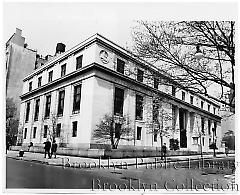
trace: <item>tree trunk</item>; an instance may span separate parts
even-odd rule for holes
[[[161,146],[160,144],[161,152],[161,160],[163,160],[163,154],[162,150],[163,142],[163,137],[160,133],[160,138]]]

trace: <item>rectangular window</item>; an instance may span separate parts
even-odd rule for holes
[[[80,110],[81,93],[81,85],[76,85],[78,86],[74,86],[74,92],[73,107],[73,113],[78,113]]]
[[[215,115],[216,113],[216,108],[214,106],[213,111]]]
[[[176,94],[176,87],[174,86],[172,86],[172,96],[175,96]]]
[[[44,125],[44,131],[43,138],[47,138],[48,126],[49,125]]]
[[[65,76],[66,74],[66,64],[63,64],[61,67],[61,77]]]
[[[30,102],[27,103],[26,111],[26,115],[25,122],[28,122],[29,121],[30,107]]]
[[[210,104],[208,104],[208,112],[210,112]]]
[[[76,70],[82,68],[82,63],[83,55],[82,55],[76,58]]]
[[[185,92],[182,92],[182,100],[185,101]]]
[[[154,132],[154,142],[157,142],[157,134],[158,136],[156,129]]]
[[[214,122],[214,135],[216,138],[217,133],[216,135],[217,122]]]
[[[142,127],[137,127],[137,140],[141,140],[141,135]]]
[[[61,123],[59,123],[58,125],[57,123],[56,136],[56,137],[60,137],[61,129]]]
[[[119,59],[117,59],[117,72],[119,72],[123,74],[124,74],[124,70],[125,62]]]
[[[158,121],[159,113],[159,105],[157,101],[153,101],[153,122],[157,122]]]
[[[53,78],[53,71],[50,71],[48,74],[48,82],[51,82]]]
[[[63,90],[64,91],[59,91],[58,106],[58,116],[62,116],[63,114],[64,107],[64,103],[65,91]]]
[[[35,103],[35,108],[34,121],[38,121],[39,114],[40,100],[41,99],[37,99]]]
[[[209,118],[208,123],[208,133],[210,136],[211,132],[211,120]]]
[[[42,77],[41,75],[38,79],[38,87],[41,87],[42,83]]]
[[[201,128],[203,134],[204,132],[204,124],[205,122],[203,117],[201,117]]]
[[[136,96],[136,119],[138,120],[142,120],[143,118],[143,96],[137,95]]]
[[[36,135],[37,127],[34,127],[33,132],[33,138],[36,138]]]
[[[76,137],[77,135],[77,121],[73,121],[75,122],[72,122],[72,137]]]
[[[193,96],[190,96],[190,104],[193,104]]]
[[[202,146],[206,145],[205,144],[205,140],[203,136],[202,138]]]
[[[154,78],[154,88],[157,89],[158,89],[159,81],[159,79],[158,78]]]
[[[25,128],[24,135],[24,139],[26,139],[27,135],[27,128]]]
[[[114,104],[114,114],[117,115],[123,115],[123,111],[124,99],[124,90],[119,88],[115,87],[115,91]]]
[[[142,70],[138,69],[137,70],[137,81],[142,82],[143,82],[143,76],[144,72]]]
[[[33,90],[32,89],[32,82],[29,82],[29,91]]]
[[[46,96],[46,101],[45,114],[45,118],[48,118],[50,115],[51,99],[51,95],[47,95],[49,96]]]
[[[202,110],[204,106],[204,102],[202,101],[201,101],[201,108]]]
[[[115,126],[115,138],[116,138],[120,139],[121,125],[122,124],[116,123]]]

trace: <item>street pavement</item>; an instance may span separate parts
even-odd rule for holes
[[[7,157],[11,158],[20,159],[27,161],[39,162],[45,164],[66,167],[89,168],[119,167],[119,166],[123,167],[130,166],[137,166],[143,164],[158,162],[162,162],[161,158],[159,157],[137,158],[132,158],[110,159],[103,159],[99,158],[97,159],[93,158],[79,157],[73,156],[57,155],[57,158],[53,158],[49,159],[48,158],[44,158],[44,154],[40,153],[24,152],[24,156],[23,157],[19,157],[19,151],[11,151],[11,150],[7,152]],[[167,157],[166,161],[167,163],[176,162],[187,161],[187,162],[201,159],[200,155],[193,155],[189,156],[175,156]],[[225,158],[227,156],[224,154],[217,154],[217,157],[213,157],[213,155],[202,155],[204,156],[201,158],[207,159],[221,158]],[[232,154],[227,155],[233,157],[236,155]]]
[[[149,158],[137,159],[139,164],[143,164],[136,167],[136,158],[124,159],[110,159],[110,163],[112,166],[108,169],[108,159],[101,159],[102,168],[97,167],[99,164],[99,159],[77,157],[71,156],[63,156],[58,155],[56,159],[45,159],[44,154],[25,152],[23,158],[18,157],[18,151],[9,151],[7,155],[6,164],[7,171],[6,174],[6,186],[8,189],[15,188],[25,188],[72,189],[94,189],[94,191],[103,191],[104,188],[109,189],[113,187],[118,188],[124,188],[127,184],[127,188],[142,189],[147,189],[156,184],[158,189],[175,189],[182,186],[185,189],[195,188],[203,188],[204,185],[210,184],[215,186],[213,191],[221,186],[226,187],[226,185],[234,182],[228,177],[233,177],[232,171],[227,166],[228,162],[234,163],[234,156],[228,157],[219,154],[217,158],[205,155],[204,157],[206,166],[208,162],[217,165],[224,163],[225,167],[220,170],[218,166],[207,168],[199,168],[198,166],[201,160],[199,160],[200,156],[191,156],[191,169],[188,168],[188,156],[169,157],[167,165],[167,168],[163,167],[151,168],[151,162],[155,162],[155,158]],[[129,167],[124,167],[126,163],[122,168],[118,166],[114,167],[113,164],[118,165],[124,162],[129,163]],[[74,165],[74,162],[83,166],[80,168]],[[65,165],[68,164],[68,165],[77,168],[69,168]],[[180,160],[182,160],[178,167],[176,165]],[[175,162],[175,167],[170,165]],[[96,168],[94,167],[94,163],[96,163]],[[88,168],[83,167],[85,164]]]

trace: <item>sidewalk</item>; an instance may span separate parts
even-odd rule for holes
[[[81,157],[69,156],[61,155],[57,155],[57,158],[53,158],[49,159],[48,158],[44,158],[44,154],[40,153],[24,152],[24,156],[23,157],[19,157],[19,151],[8,151],[6,155],[6,156],[10,158],[19,159],[27,161],[37,162],[39,163],[58,166],[67,167],[72,166],[70,167],[83,168],[99,168],[120,167],[133,166],[133,165],[137,166],[142,164],[163,162],[160,157],[137,158],[114,159],[98,159]],[[175,156],[167,157],[167,163],[169,163],[179,161],[189,161],[202,159],[200,155],[192,155],[190,156]],[[204,160],[205,159],[214,159],[213,155],[203,155]],[[217,158],[225,158],[226,156],[225,154],[217,154]],[[227,156],[231,157],[235,157],[235,154],[230,154]]]

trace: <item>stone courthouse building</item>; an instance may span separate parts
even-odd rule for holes
[[[166,125],[174,127],[177,130],[162,139],[169,146],[169,138],[179,139],[180,150],[199,151],[199,146],[202,145],[202,151],[208,151],[211,143],[215,142],[219,150],[221,149],[221,117],[218,117],[219,105],[204,97],[194,94],[182,89],[176,88],[174,80],[158,71],[154,66],[137,58],[127,50],[119,46],[101,35],[96,34],[66,52],[64,45],[59,44],[61,49],[57,51],[58,55],[53,58],[24,78],[23,82],[23,91],[21,97],[19,140],[23,145],[29,145],[30,141],[36,146],[42,146],[44,141],[51,136],[52,129],[56,129],[56,142],[70,148],[97,148],[104,144],[110,144],[106,142],[99,143],[92,135],[93,131],[100,122],[105,114],[112,114],[118,117],[125,115],[129,116],[134,134],[132,140],[120,140],[119,148],[142,148],[155,149],[161,145],[159,136],[151,132],[153,116],[153,101],[154,97],[162,97],[162,108],[172,116],[172,120],[166,121]],[[168,81],[165,84],[159,81]]]

